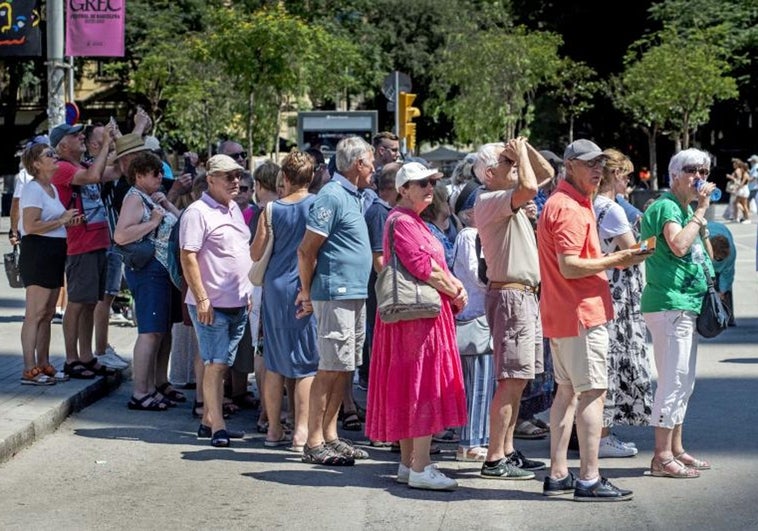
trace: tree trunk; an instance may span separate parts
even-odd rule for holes
[[[248,99],[248,113],[247,130],[248,156],[248,169],[253,172],[253,161],[255,156],[253,140],[254,114],[255,95],[253,91],[250,91]]]
[[[569,121],[569,144],[573,142],[574,140],[574,122],[575,122],[573,113],[571,115]]]
[[[274,140],[274,151],[275,157],[274,159],[277,164],[279,163],[280,145],[279,139],[281,127],[281,117],[282,113],[281,110],[282,106],[281,101],[281,97],[279,102],[277,106],[276,123],[275,129],[276,128]]]
[[[650,179],[650,188],[653,190],[658,190],[658,183],[657,160],[656,151],[657,153],[656,140],[657,127],[653,125],[647,129],[649,150],[649,168],[651,176]]]

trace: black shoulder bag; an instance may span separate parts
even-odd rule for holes
[[[707,289],[703,299],[701,309],[696,321],[696,328],[699,334],[705,338],[712,338],[717,336],[727,328],[730,315],[728,310],[724,305],[715,287],[713,278],[710,274],[705,264],[701,264],[706,278],[707,285]]]

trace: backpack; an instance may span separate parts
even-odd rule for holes
[[[172,282],[177,289],[182,290],[183,272],[181,262],[181,252],[179,238],[180,226],[181,218],[184,212],[182,212],[176,222],[172,227],[168,242],[167,263],[167,268]]]

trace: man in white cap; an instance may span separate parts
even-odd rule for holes
[[[248,276],[252,263],[249,249],[250,231],[234,198],[238,194],[243,168],[228,156],[220,154],[209,158],[207,165],[208,190],[184,211],[180,221],[180,244],[183,273],[189,287],[185,301],[197,335],[200,356],[205,366],[203,385],[204,409],[198,437],[211,437],[211,445],[215,447],[229,447],[231,438],[239,438],[245,434],[227,431],[223,417],[223,379],[229,367],[234,363],[239,343],[243,336],[251,302],[250,297],[252,289]]]
[[[367,288],[372,259],[368,230],[362,214],[362,198],[359,190],[369,187],[374,169],[373,148],[359,137],[347,137],[338,143],[335,156],[337,173],[320,191],[311,207],[304,237],[298,249],[301,290],[296,298],[297,316],[305,316],[315,312],[318,324],[319,368],[311,386],[307,440],[302,460],[308,463],[336,466],[353,465],[355,459],[366,459],[369,454],[338,437],[337,418],[346,387],[355,369],[362,364],[362,350],[365,334]]]
[[[575,501],[620,501],[632,499],[632,491],[618,488],[599,475],[598,461],[605,393],[607,388],[607,360],[608,338],[605,323],[613,318],[612,301],[605,269],[622,268],[641,263],[645,257],[633,248],[602,255],[592,201],[602,177],[605,157],[600,147],[588,140],[582,139],[569,144],[564,153],[566,176],[546,202],[539,220],[537,236],[542,287],[540,305],[544,335],[550,337],[557,391],[550,413],[551,443],[551,466],[549,475],[544,480],[543,495],[550,496],[573,492]],[[576,420],[580,451],[580,469],[578,478],[568,470],[567,453],[574,416]]]
[[[112,245],[104,203],[101,198],[100,185],[118,176],[115,172],[107,171],[106,164],[115,132],[113,127],[106,126],[103,142],[91,165],[85,166],[80,162],[86,150],[82,125],[60,124],[50,131],[50,143],[57,151],[59,158],[59,166],[51,181],[58,191],[60,200],[66,208],[75,208],[79,210],[82,222],[67,228],[67,248],[66,279],[68,302],[63,320],[63,329],[66,354],[64,372],[73,378],[90,379],[100,375],[109,376],[115,374],[114,370],[101,364],[92,352],[92,341],[94,310],[97,303],[104,295],[106,276],[106,250]]]

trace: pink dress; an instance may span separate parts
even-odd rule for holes
[[[449,297],[442,295],[442,309],[439,317],[392,323],[383,323],[377,314],[376,318],[370,369],[366,424],[366,434],[371,440],[390,441],[427,436],[447,428],[466,425],[466,400],[459,354],[457,349],[454,319]],[[391,220],[396,218],[394,239],[397,256],[410,273],[422,280],[428,279],[431,273],[431,259],[446,270],[444,250],[441,244],[431,233],[419,216],[412,211],[397,207],[391,212],[386,222],[383,246],[384,261],[389,260],[389,233]]]

